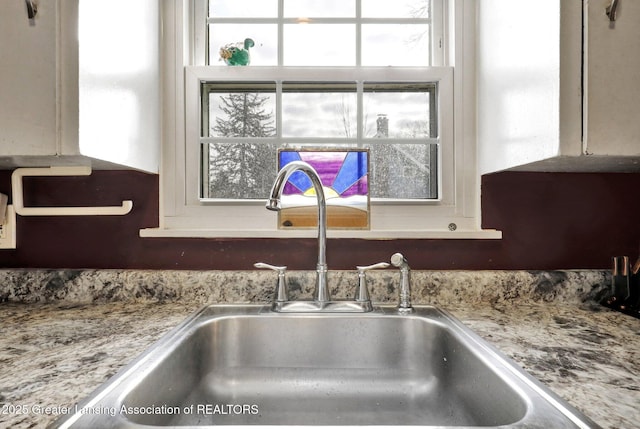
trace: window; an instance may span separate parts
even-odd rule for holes
[[[423,73],[415,73],[409,80],[397,72],[407,67],[427,67],[440,61],[432,40],[441,40],[440,25],[434,25],[432,0],[411,0],[399,8],[385,0],[360,0],[324,2],[297,0],[270,1],[258,0],[209,0],[206,11],[204,39],[205,61],[208,65],[235,64],[229,47],[243,54],[243,61],[250,57],[251,67],[259,67],[260,79],[240,80],[237,71],[224,68],[219,79],[201,82],[201,198],[208,202],[227,199],[260,199],[268,194],[274,174],[277,149],[285,147],[353,147],[370,149],[372,163],[371,178],[373,199],[438,199],[438,82],[424,80]],[[317,68],[304,79],[289,69],[298,66]],[[371,67],[387,66],[388,70],[376,82]],[[350,80],[339,80],[347,71]]]
[[[282,148],[313,147],[370,149],[371,199],[371,230],[330,231],[328,236],[372,238],[456,237],[473,236],[478,229],[477,202],[477,178],[475,174],[473,68],[463,54],[473,53],[473,33],[464,33],[465,25],[473,22],[475,5],[469,0],[411,0],[405,8],[385,0],[340,0],[319,2],[308,0],[178,0],[165,7],[166,60],[163,189],[163,203],[160,229],[142,231],[142,236],[313,237],[314,231],[278,231],[276,216],[263,208],[277,169],[277,149]],[[220,49],[234,43],[250,52],[250,66],[227,66],[220,55]]]

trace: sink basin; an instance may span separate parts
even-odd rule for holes
[[[597,426],[504,357],[446,312],[431,306],[418,306],[411,315],[398,315],[392,306],[376,306],[373,312],[358,314],[275,314],[265,305],[214,305],[204,308],[173,330],[76,407],[77,412],[54,423],[52,427],[137,428],[172,427],[200,427],[226,425],[413,425],[444,428],[500,427],[505,428],[593,428]]]

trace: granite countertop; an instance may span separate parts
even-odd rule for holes
[[[80,302],[76,300],[42,300],[30,303],[9,301],[0,304],[0,360],[2,370],[0,374],[0,427],[25,428],[44,427],[56,418],[55,413],[80,401],[167,332],[204,304],[175,295],[172,299],[154,299]],[[571,300],[530,299],[532,294],[502,293],[500,300],[494,294],[488,299],[445,299],[433,292],[438,280],[431,277],[430,301],[447,310],[556,393],[604,428],[630,429],[640,427],[640,349],[637,345],[640,338],[640,320],[606,309],[590,302],[577,303]],[[423,299],[426,292],[417,287],[417,301]],[[548,284],[539,291],[551,294]],[[448,290],[456,295],[455,286]],[[374,296],[378,286],[373,285]]]

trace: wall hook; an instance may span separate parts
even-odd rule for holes
[[[12,174],[12,197],[14,208],[16,213],[23,216],[66,216],[89,215],[125,215],[129,213],[133,206],[133,202],[129,200],[123,201],[121,206],[93,207],[25,207],[23,196],[23,182],[22,178],[26,176],[88,176],[92,172],[91,167],[79,166],[71,167],[17,168]]]
[[[611,0],[611,4],[606,8],[606,15],[610,18],[608,19],[612,22],[616,21],[617,17],[617,12],[618,4],[619,0]]]
[[[34,0],[25,0],[26,2],[27,12],[29,20],[33,20],[36,16],[38,11],[38,5],[36,1]]]

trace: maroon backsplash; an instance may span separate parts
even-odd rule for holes
[[[611,255],[627,255],[637,257],[640,238],[640,173],[569,173],[500,172],[482,176],[482,205],[483,227],[503,230],[503,240],[383,240],[329,239],[327,256],[330,269],[352,269],[356,266],[387,260],[396,250],[404,253],[413,269],[516,269],[537,270],[560,269],[609,269]],[[139,238],[139,229],[158,225],[159,176],[130,171],[94,171],[90,177],[70,177],[25,178],[25,204],[29,206],[80,205],[119,205],[123,199],[134,200],[133,212],[125,216],[65,217],[17,217],[17,250],[0,250],[0,268],[158,269],[235,270],[253,269],[252,264],[257,261],[285,264],[291,269],[315,269],[317,243],[312,239],[205,239]],[[10,171],[0,171],[0,192],[11,195]]]

